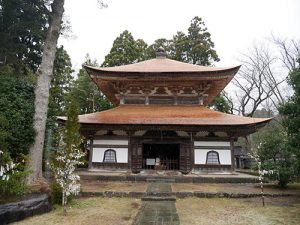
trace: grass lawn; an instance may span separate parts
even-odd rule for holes
[[[193,198],[177,199],[176,206],[181,225],[210,225],[208,224],[218,225],[296,225],[300,224],[300,198],[290,197],[280,198],[266,198],[266,206],[262,207],[261,198],[237,199],[213,198],[206,199],[204,198]],[[96,197],[92,198],[83,198],[75,199],[69,207],[67,216],[64,216],[61,206],[49,213],[27,219],[14,224],[25,225],[55,224],[76,225],[82,224],[97,225],[131,225],[141,204],[140,200],[129,198],[111,198]]]
[[[172,184],[172,191],[177,192],[186,192],[184,191],[191,192],[197,191],[208,192],[218,192],[239,193],[259,193],[261,192],[260,185],[258,184],[239,184],[219,183],[215,183],[211,184],[207,183],[176,183]],[[282,189],[277,186],[276,184],[270,184],[264,184],[264,192],[270,194],[293,194],[300,195],[300,183],[298,183],[288,184],[287,188]]]
[[[139,208],[140,204],[140,200],[129,198],[81,198],[73,200],[69,207],[67,216],[63,216],[63,211],[61,207],[59,207],[51,212],[46,214],[41,215],[32,217],[14,224],[25,225],[42,225],[53,224],[76,225],[83,224],[94,225],[98,224],[105,225],[128,225],[132,224],[132,222]]]
[[[266,198],[266,206],[262,207],[260,198],[235,199],[217,198],[191,198],[177,199],[176,206],[181,225],[248,225],[300,225],[300,197],[277,197],[275,198]],[[61,206],[49,213],[27,219],[16,224],[26,225],[57,224],[73,225],[86,224],[92,225],[96,224],[105,225],[131,225],[136,215],[141,204],[141,200],[130,198],[112,198],[95,197],[91,198],[80,198],[76,199],[70,204],[67,217],[63,215],[63,211]],[[199,191],[216,192],[220,191],[246,193],[259,193],[260,189],[257,185],[249,184],[182,184],[172,184],[173,191]],[[148,183],[112,182],[94,182],[86,182],[83,186],[84,191],[145,191]],[[288,193],[299,194],[299,183],[288,185],[288,189],[279,189],[270,183],[266,188],[266,193]]]
[[[290,198],[280,198],[266,199],[266,207],[262,206],[260,198],[242,199],[222,199],[216,198],[208,199],[189,198],[185,199],[178,199],[176,202],[177,211],[180,219],[181,225],[206,225],[210,224],[217,225],[294,225],[300,225],[300,199]]]
[[[119,192],[117,191],[126,192],[145,192],[147,188],[148,184],[149,183],[141,182],[110,182],[92,181],[88,181],[82,180],[81,183],[81,188],[83,192],[99,192],[110,191],[114,191]]]

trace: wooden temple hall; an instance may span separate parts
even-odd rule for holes
[[[138,63],[122,66],[102,68],[85,67],[92,80],[114,105],[113,109],[79,116],[80,127],[82,134],[88,138],[89,162],[89,169],[114,170],[123,170],[137,173],[143,170],[175,170],[187,173],[197,171],[201,172],[234,171],[234,157],[233,152],[234,144],[238,137],[245,136],[254,132],[268,123],[271,119],[251,118],[217,112],[206,107],[227,85],[238,71],[240,67],[220,68],[199,66],[168,59],[163,51],[158,51],[156,58]],[[62,122],[67,118],[60,117]]]

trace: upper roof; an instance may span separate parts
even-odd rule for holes
[[[256,118],[244,117],[215,111],[202,106],[182,106],[154,105],[120,105],[118,107],[100,112],[82,115],[79,116],[79,123],[84,124],[113,125],[167,125],[190,126],[237,126],[254,125],[265,124],[271,120],[271,118]],[[62,121],[66,121],[66,117],[59,117],[58,119]]]
[[[198,73],[214,72],[218,73],[219,72],[230,72],[235,74],[238,70],[240,66],[234,67],[230,67],[222,68],[202,66],[191,64],[165,58],[156,58],[148,60],[132,64],[113,67],[104,67],[98,68],[85,65],[83,66],[89,71],[94,71],[106,73],[130,73],[166,73],[195,73],[200,74]]]
[[[85,65],[84,66],[91,78],[114,105],[119,105],[120,101],[118,98],[119,92],[124,92],[124,88],[133,85],[149,89],[149,85],[154,87],[161,86],[170,86],[174,87],[179,86],[194,86],[194,88],[206,86],[209,82],[209,88],[205,90],[202,94],[206,96],[204,100],[204,105],[209,104],[225,87],[239,70],[240,66],[223,68],[200,66],[169,59],[165,57],[158,57],[156,58],[136,63],[127,65],[112,67],[104,67],[98,68]]]

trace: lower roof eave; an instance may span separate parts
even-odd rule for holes
[[[80,123],[80,130],[84,132],[95,132],[101,130],[116,130],[118,129],[126,131],[151,130],[172,130],[192,132],[206,131],[211,132],[224,132],[228,133],[231,137],[240,137],[248,135],[257,132],[261,128],[265,126],[269,121],[265,121],[260,123],[255,124],[231,125],[203,125],[169,124],[106,124],[84,123]]]

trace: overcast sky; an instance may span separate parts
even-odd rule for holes
[[[78,69],[84,61],[85,56],[88,52],[92,59],[96,58],[99,63],[103,62],[105,55],[109,53],[110,49],[115,38],[126,29],[132,33],[135,39],[141,38],[151,45],[157,38],[166,38],[170,39],[178,31],[182,31],[186,33],[192,18],[196,16],[202,17],[210,33],[215,44],[215,48],[221,60],[215,65],[220,66],[233,66],[238,64],[237,59],[240,52],[244,52],[256,41],[262,41],[273,33],[275,36],[285,38],[300,38],[300,0],[294,0],[179,0],[103,0],[108,4],[108,8],[104,9],[99,9],[97,0],[66,0],[65,5],[65,13],[71,22],[74,39],[70,39],[60,38],[59,44],[63,44],[71,57],[74,68]]]

